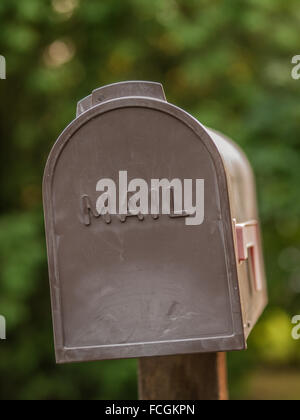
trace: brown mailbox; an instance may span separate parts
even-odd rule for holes
[[[167,102],[161,84],[147,82],[126,82],[99,88],[78,104],[77,117],[65,130],[54,145],[46,167],[44,179],[44,203],[56,355],[58,363],[79,361],[235,350],[245,349],[247,337],[266,305],[267,297],[253,174],[250,166],[242,151],[231,141],[219,133],[205,127],[186,112]]]

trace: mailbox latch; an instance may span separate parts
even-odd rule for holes
[[[260,258],[260,243],[259,226],[257,221],[253,220],[243,223],[237,223],[234,219],[235,230],[236,232],[237,246],[238,262],[247,261],[252,264],[252,269],[254,274],[255,280],[255,286],[257,291],[261,291],[263,287],[263,279],[262,266]]]
[[[77,107],[77,117],[79,116],[93,107],[103,102],[114,99],[128,97],[143,97],[152,98],[166,102],[167,100],[164,91],[163,87],[160,83],[140,81],[131,81],[129,82],[124,82],[108,85],[95,90],[90,95],[78,102]]]

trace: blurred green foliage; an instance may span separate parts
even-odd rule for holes
[[[74,118],[76,102],[97,87],[113,82],[134,79],[162,81],[169,100],[186,109],[203,123],[223,132],[237,141],[247,153],[256,173],[270,295],[270,307],[250,338],[248,351],[229,355],[231,395],[239,399],[246,396],[245,386],[249,372],[264,366],[300,366],[300,343],[291,340],[291,316],[300,312],[300,192],[300,83],[291,78],[291,58],[300,53],[299,37],[300,11],[298,0],[87,0],[0,0],[0,53],[7,59],[7,81],[1,81],[0,170],[0,313],[7,318],[7,341],[0,343],[0,398],[42,399],[119,398],[136,398],[136,361],[117,361],[55,367],[54,360],[46,256],[41,199],[41,180],[47,155],[58,134]]]

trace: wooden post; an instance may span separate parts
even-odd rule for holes
[[[143,358],[139,359],[139,396],[140,400],[228,400],[227,384],[226,353],[208,353],[206,354],[197,354],[155,357]]]

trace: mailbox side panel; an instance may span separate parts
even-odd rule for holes
[[[126,98],[106,102],[85,113],[69,126],[56,143],[48,161],[44,182],[44,202],[57,362],[65,362],[187,353],[239,350],[245,347],[230,210],[225,171],[219,153],[207,132],[198,122],[181,110],[164,102],[147,98]],[[109,224],[89,212],[90,224],[86,225],[82,208],[82,199],[87,196],[92,210],[95,208],[99,194],[96,187],[99,180],[109,178],[119,183],[120,171],[127,172],[129,182],[134,179],[144,179],[149,186],[152,179],[205,179],[205,222],[198,226],[186,226],[184,218],[173,219],[161,214],[157,221],[147,214],[143,221],[131,217],[121,224],[117,214]]]
[[[259,221],[257,204],[255,180],[253,171],[247,158],[243,152],[234,142],[220,134],[210,130],[210,134],[219,149],[224,162],[231,201],[231,215],[236,224],[242,224],[252,220]],[[259,264],[261,268],[261,290],[257,290],[255,286],[255,276],[253,270],[250,251],[247,261],[238,262],[238,254],[237,257],[237,266],[242,306],[244,328],[246,337],[248,337],[255,324],[265,308],[268,300],[267,295],[267,285],[265,275],[260,229],[258,229],[257,245],[259,248]],[[236,248],[236,255],[238,253]]]

